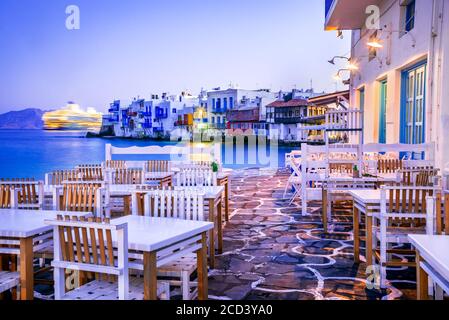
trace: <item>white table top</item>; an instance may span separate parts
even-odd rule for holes
[[[126,223],[128,223],[128,249],[147,252],[156,251],[171,245],[198,235],[213,229],[214,225],[210,222],[194,221],[163,218],[157,218],[134,216],[128,216],[113,220],[110,222],[115,225]]]
[[[50,230],[52,227],[45,224],[45,220],[51,220],[56,219],[58,215],[65,215],[81,217],[91,216],[91,213],[68,212],[60,211],[26,210],[8,209],[0,209],[0,237],[26,238],[31,237]]]
[[[145,178],[148,179],[162,179],[173,176],[174,174],[174,172],[149,172],[145,173]]]
[[[420,253],[424,260],[436,270],[440,275],[446,279],[449,279],[449,236],[416,235],[409,235],[409,239],[412,244]]]
[[[381,192],[380,190],[368,189],[362,189],[358,190],[348,190],[348,194],[352,196],[354,200],[360,203],[367,204],[380,204],[381,200]],[[389,192],[387,192],[386,194],[386,198],[388,201],[389,197]]]
[[[186,190],[203,193],[205,194],[204,199],[214,199],[222,195],[224,191],[224,186],[212,186],[210,187],[174,187],[174,189],[179,191]],[[111,196],[131,196],[132,192],[136,191],[137,185],[109,185],[108,187]],[[141,186],[147,186],[146,184]]]

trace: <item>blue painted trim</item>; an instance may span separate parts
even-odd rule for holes
[[[400,122],[400,143],[406,143],[406,118],[405,120],[406,112],[406,94],[408,77],[408,73],[413,70],[428,64],[427,63],[427,59],[425,59],[401,71],[401,99]],[[426,117],[425,119],[426,111],[426,101],[425,96],[427,89],[427,66],[424,75],[425,79],[424,84],[424,117],[423,119],[424,123],[423,127],[424,133],[424,141],[425,139],[425,125]],[[414,143],[415,139],[414,137],[412,143]],[[415,88],[416,91],[416,85]],[[415,118],[415,112],[414,115]]]

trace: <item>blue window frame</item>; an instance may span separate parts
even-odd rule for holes
[[[379,143],[381,143],[385,144],[386,142],[386,122],[387,100],[387,81],[385,80],[380,83],[380,98],[379,119]]]
[[[234,98],[232,97],[230,97],[229,100],[230,109],[233,109],[234,107]]]
[[[224,111],[226,111],[228,107],[228,100],[229,99],[225,98],[223,100],[223,105]]]
[[[425,142],[425,118],[426,108],[425,104],[426,86],[426,75],[427,61],[424,61],[402,72],[401,114],[401,143],[410,144],[421,144]]]

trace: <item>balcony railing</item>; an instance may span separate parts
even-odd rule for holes
[[[142,111],[138,113],[144,117],[152,117],[152,113],[150,112]]]
[[[363,112],[359,110],[345,110],[343,111],[329,111],[326,115],[326,130],[331,131],[363,131]]]
[[[221,123],[217,124],[218,123],[212,123],[211,125],[210,123],[210,128],[214,129],[223,130],[227,128],[226,124],[225,123]]]

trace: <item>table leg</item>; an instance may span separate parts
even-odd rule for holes
[[[157,257],[156,252],[144,252],[144,300],[157,300]]]
[[[34,300],[34,283],[33,260],[33,238],[31,237],[29,238],[25,238],[20,240],[20,275],[21,295],[20,293],[21,300]]]
[[[209,221],[213,223],[214,224],[214,228],[209,231],[209,254],[210,266],[213,270],[215,267],[215,237],[216,223],[214,205],[215,200],[210,198],[209,203]]]
[[[366,238],[365,236],[366,242],[365,246],[366,248],[366,254],[367,266],[371,266],[373,265],[372,240],[373,242],[372,232],[373,218],[367,212],[366,217],[366,231],[365,229]]]
[[[324,232],[327,233],[328,231],[328,223],[327,214],[328,206],[327,195],[327,191],[323,186],[322,191],[322,219]]]
[[[222,202],[221,197],[217,205],[217,229],[218,253],[221,254],[223,253],[223,232],[222,213]]]
[[[208,300],[208,280],[207,257],[207,237],[206,233],[203,233],[201,242],[202,246],[200,250],[197,251],[197,259],[198,281],[198,300]]]
[[[360,234],[359,215],[359,211],[354,205],[353,210],[353,230],[354,236],[353,234],[354,240],[354,262],[356,263],[360,263]]]
[[[126,196],[122,199],[124,199],[124,215],[126,216],[130,215],[131,211],[130,212],[130,207],[131,197],[130,196]]]
[[[428,285],[429,281],[427,273],[421,268],[420,264],[422,260],[422,259],[418,251],[416,251],[416,259],[417,281],[417,300],[428,300]]]
[[[225,221],[228,222],[229,220],[229,182],[227,178],[225,185]]]

